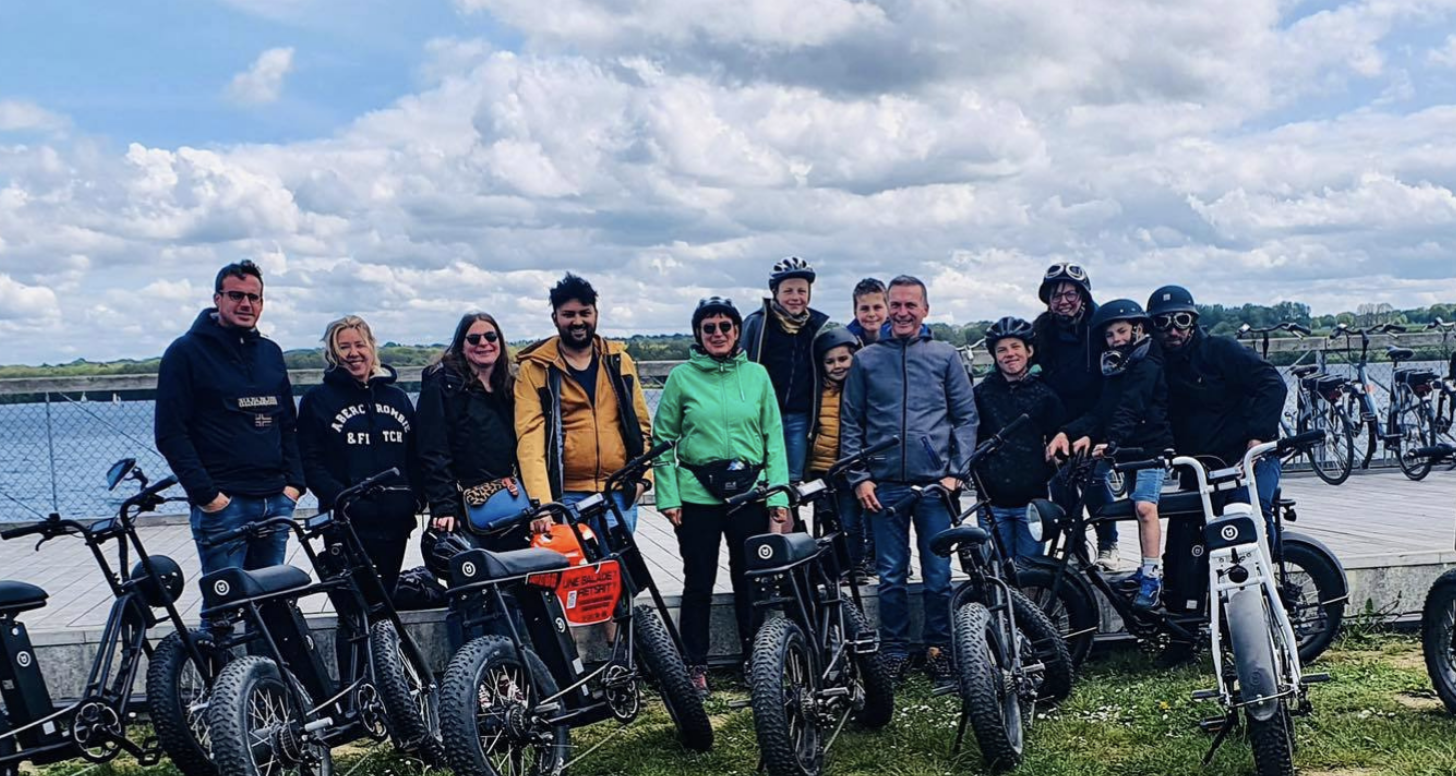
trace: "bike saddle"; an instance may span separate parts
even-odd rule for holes
[[[1203,514],[1200,494],[1190,492],[1162,494],[1158,508],[1160,516],[1165,517],[1176,514],[1189,513]],[[1136,514],[1132,499],[1118,499],[1096,511],[1095,516],[1100,519],[1106,520],[1134,518]]]
[[[1291,371],[1292,375],[1297,378],[1302,378],[1313,374],[1319,371],[1319,366],[1311,364],[1312,365],[1307,365],[1294,367]]]
[[[294,566],[280,565],[254,570],[246,570],[235,567],[225,568],[202,576],[201,583],[205,604],[204,611],[247,599],[288,591],[308,586],[312,581],[308,573]]]
[[[1400,361],[1412,359],[1415,354],[1413,350],[1394,346],[1386,348],[1387,356],[1393,361]]]
[[[749,568],[756,570],[769,569],[788,565],[810,559],[819,553],[820,545],[814,537],[804,531],[786,534],[761,534],[749,538],[746,547]]]
[[[964,543],[974,546],[980,545],[989,539],[989,532],[977,526],[963,525],[948,529],[937,534],[932,538],[931,549],[935,554],[942,556],[948,556]]]
[[[0,615],[11,615],[45,606],[48,595],[45,590],[35,585],[21,581],[5,580],[0,582]]]
[[[451,560],[451,570],[452,580],[459,584],[516,577],[534,573],[554,571],[570,568],[572,563],[564,554],[555,551],[541,548],[529,548],[495,553],[484,549],[473,549],[459,554]]]

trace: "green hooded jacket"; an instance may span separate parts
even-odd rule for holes
[[[788,484],[788,472],[781,417],[773,385],[765,368],[749,361],[742,349],[730,359],[720,361],[694,347],[688,362],[674,369],[669,375],[656,412],[653,431],[654,442],[677,442],[677,446],[658,461],[656,472],[656,505],[658,509],[680,508],[683,503],[710,505],[723,503],[704,488],[693,473],[678,465],[678,461],[699,466],[713,461],[737,459],[764,465],[763,478],[771,485]],[[786,507],[788,503],[784,494],[776,494],[768,500],[769,507]]]

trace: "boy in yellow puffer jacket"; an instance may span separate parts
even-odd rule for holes
[[[810,444],[810,460],[806,468],[806,480],[822,477],[840,457],[840,404],[845,380],[853,363],[854,355],[861,345],[857,337],[846,328],[831,328],[821,332],[814,340],[815,360],[821,370],[822,391],[816,403],[816,411]],[[846,482],[835,483],[838,519],[841,529],[846,535],[848,550],[848,570],[853,584],[862,584],[867,577],[867,569],[873,568],[872,536],[853,491]]]

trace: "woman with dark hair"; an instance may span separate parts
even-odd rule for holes
[[[321,511],[333,509],[338,495],[353,484],[390,468],[397,468],[403,476],[382,493],[360,499],[349,508],[349,516],[366,552],[374,563],[387,590],[392,591],[398,579],[408,538],[414,529],[422,489],[415,451],[414,410],[406,393],[395,385],[396,370],[379,362],[376,339],[366,321],[353,315],[329,323],[324,338],[327,365],[322,384],[306,392],[302,399],[299,412],[298,439],[308,488],[317,494]]]
[[[508,490],[513,496],[518,494],[513,392],[514,379],[506,353],[506,341],[496,320],[487,313],[467,313],[457,325],[454,336],[438,362],[425,370],[417,409],[418,445],[425,494],[431,513],[430,531],[448,533],[463,529],[466,516],[466,500],[472,494]],[[519,530],[474,542],[495,549],[513,549],[527,546],[529,527],[522,525]],[[432,535],[424,543],[433,546]]]
[[[769,531],[771,520],[777,533],[788,528],[787,499],[782,494],[771,497],[766,505],[750,504],[731,511],[725,500],[764,479],[771,485],[787,485],[789,477],[781,418],[773,385],[765,368],[749,361],[739,343],[743,319],[730,300],[714,296],[701,301],[692,318],[694,339],[690,360],[669,374],[655,418],[653,436],[656,441],[678,443],[657,465],[657,509],[673,523],[685,569],[679,621],[686,660],[696,688],[707,693],[706,671],[712,593],[717,570],[719,549],[726,538],[741,654],[746,660],[756,627],[746,569],[746,542],[750,537]]]

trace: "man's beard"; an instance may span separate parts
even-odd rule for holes
[[[562,340],[570,346],[578,349],[587,347],[592,341],[595,335],[595,328],[591,326],[578,327],[574,326],[558,329],[558,332]]]

